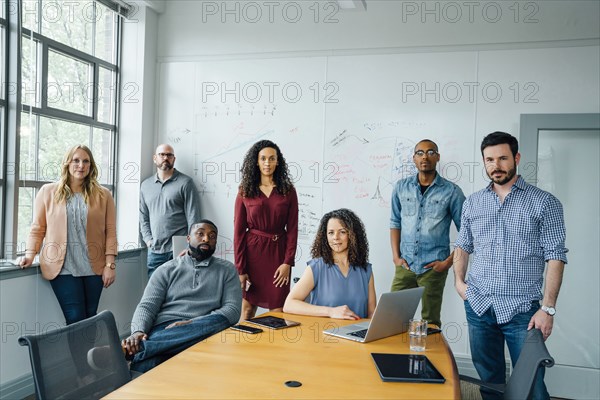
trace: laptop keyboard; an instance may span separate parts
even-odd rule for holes
[[[366,334],[368,329],[363,329],[358,331],[350,332],[349,335],[355,336],[361,338],[365,338]]]

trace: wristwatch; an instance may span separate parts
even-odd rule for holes
[[[548,315],[553,316],[555,315],[556,311],[554,307],[550,306],[546,306],[542,305],[541,308],[541,310],[547,313]]]
[[[117,269],[116,268],[116,264],[113,262],[111,263],[107,263],[105,264],[105,268],[107,268],[107,267],[113,270]]]

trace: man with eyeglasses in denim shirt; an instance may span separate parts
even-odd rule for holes
[[[140,190],[140,229],[142,237],[148,248],[148,255],[147,264],[149,278],[155,269],[172,259],[172,236],[185,236],[194,222],[200,220],[200,205],[198,191],[192,179],[174,168],[176,158],[173,147],[167,144],[161,144],[156,149],[153,159],[157,169],[157,173],[142,182]]]
[[[483,382],[505,384],[505,365],[504,342],[508,347],[513,366],[517,363],[528,329],[540,328],[545,341],[552,331],[556,302],[562,279],[567,250],[565,246],[566,237],[562,204],[553,195],[527,183],[516,171],[520,158],[517,139],[506,132],[493,132],[482,139],[481,150],[486,171],[492,182],[485,188],[469,196],[464,205],[462,217],[462,227],[457,239],[454,257],[455,288],[464,302],[469,332],[469,338],[473,363]],[[543,381],[545,368],[541,367],[538,372],[534,388],[531,395],[532,399],[550,399]],[[481,388],[481,394],[484,399],[502,398]],[[467,264],[471,252],[474,256],[466,281]],[[542,296],[542,287],[546,269],[545,290]]]
[[[392,197],[392,208],[390,224],[390,238],[394,264],[396,269],[391,290],[396,291],[419,286],[425,288],[422,299],[422,318],[433,324],[441,327],[441,306],[446,278],[453,259],[450,249],[449,229],[452,221],[460,230],[460,217],[465,196],[458,186],[440,176],[436,171],[436,166],[440,159],[437,145],[429,139],[423,139],[415,146],[413,160],[419,174],[397,181]]]

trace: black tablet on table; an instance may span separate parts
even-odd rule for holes
[[[261,326],[271,329],[280,329],[300,325],[300,323],[273,316],[263,316],[261,317],[257,317],[246,320],[247,322]]]
[[[444,383],[445,379],[425,355],[411,354],[398,354],[376,353],[371,353],[373,359],[382,380],[388,382],[415,382],[438,383]]]

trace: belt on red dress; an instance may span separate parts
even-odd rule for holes
[[[255,229],[249,229],[248,232],[256,235],[269,238],[273,241],[277,241],[280,237],[284,236],[287,232],[283,231],[281,233],[275,234],[262,231]]]

